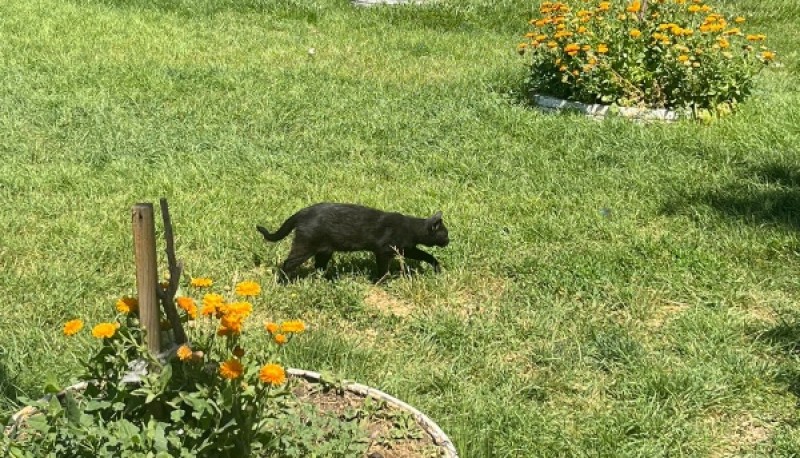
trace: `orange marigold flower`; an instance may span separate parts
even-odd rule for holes
[[[287,341],[288,340],[286,335],[282,334],[275,334],[274,336],[274,340],[277,344],[282,345],[286,343]]]
[[[176,302],[179,308],[187,312],[191,319],[195,319],[197,314],[197,306],[195,300],[189,297],[185,297],[181,296],[181,297],[176,298]]]
[[[564,50],[568,55],[573,56],[577,55],[577,54],[580,49],[580,45],[579,45],[575,43],[569,43],[571,44],[567,44],[564,48]]]
[[[78,332],[83,328],[84,324],[82,320],[78,319],[74,319],[65,323],[63,329],[63,333],[68,336],[72,336]]]
[[[636,13],[640,11],[641,7],[641,2],[638,0],[634,0],[626,9],[627,12]]]
[[[253,307],[251,303],[247,302],[238,302],[225,305],[220,305],[217,310],[224,316],[235,316],[241,319],[247,318],[252,312]]]
[[[98,324],[92,329],[92,333],[93,337],[97,338],[101,338],[105,339],[113,337],[120,325],[117,323],[106,322]]]
[[[264,326],[266,330],[272,334],[276,333],[280,328],[279,325],[273,322],[265,322]]]
[[[261,293],[261,288],[259,284],[255,282],[251,281],[243,281],[236,285],[235,291],[237,295],[242,296],[257,296]]]
[[[186,361],[192,359],[193,353],[190,347],[189,346],[184,344],[179,347],[176,353],[176,354],[181,361]]]
[[[259,378],[262,382],[266,384],[270,384],[274,386],[280,385],[284,383],[286,379],[286,374],[284,369],[280,365],[274,364],[267,364],[263,366],[259,372]]]
[[[236,379],[242,376],[244,369],[243,365],[238,360],[234,359],[229,359],[221,364],[219,368],[219,372],[221,377],[230,380]]]
[[[770,61],[774,59],[775,57],[775,53],[771,51],[764,51],[761,53],[761,57],[766,61]]]
[[[639,37],[642,33],[640,30],[636,29],[631,29],[629,33],[631,37],[635,39]]]
[[[220,294],[211,293],[204,295],[203,300],[203,308],[200,313],[204,316],[211,316],[217,314],[217,308],[222,306],[224,303],[224,299]]]
[[[291,321],[286,321],[281,324],[281,331],[284,333],[302,333],[306,328],[304,322],[300,320],[289,320]]]
[[[123,297],[117,301],[116,305],[116,309],[120,312],[124,314],[129,314],[137,311],[138,307],[138,302],[137,298],[127,297]]]

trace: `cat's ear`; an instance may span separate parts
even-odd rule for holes
[[[442,212],[438,211],[432,216],[427,220],[429,230],[432,232],[437,231],[441,227],[442,223]]]

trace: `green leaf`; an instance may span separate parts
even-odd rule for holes
[[[71,423],[79,424],[81,417],[82,413],[75,398],[73,393],[68,390],[65,394],[65,399],[64,399],[66,411],[67,419]]]

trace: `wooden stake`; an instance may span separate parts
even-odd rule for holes
[[[160,316],[159,312],[157,272],[154,215],[152,203],[138,203],[132,207],[132,223],[134,242],[137,290],[139,309],[140,322],[146,333],[145,339],[149,351],[154,357],[160,353]]]

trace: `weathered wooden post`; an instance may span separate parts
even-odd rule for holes
[[[152,203],[136,203],[132,209],[132,224],[134,240],[137,291],[139,307],[140,322],[146,333],[146,342],[148,349],[153,356],[158,355],[161,350],[160,341],[160,316],[159,309],[156,252],[155,235],[154,212]]]

